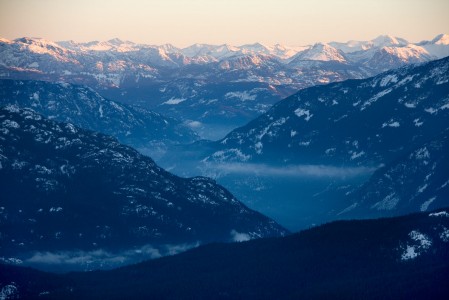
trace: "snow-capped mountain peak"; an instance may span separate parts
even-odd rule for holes
[[[16,39],[13,41],[17,42],[30,45],[39,45],[43,47],[47,45],[50,45],[57,46],[54,42],[46,40],[42,38],[34,37],[24,37]]]
[[[26,60],[29,56],[29,54],[38,56],[47,55],[53,59],[60,62],[71,63],[75,62],[74,58],[73,60],[74,51],[63,47],[52,41],[41,38],[23,37],[24,38],[19,38],[12,41],[7,41],[6,44],[8,44],[12,47],[4,48],[0,56],[4,59],[9,59],[13,56],[16,51],[28,53],[28,57],[25,57]],[[34,59],[34,61],[27,64],[26,65],[32,68],[38,67],[39,63]]]
[[[107,41],[110,44],[118,46],[126,43],[132,43],[130,42],[126,42],[118,38],[114,38]]]
[[[196,43],[190,46],[184,48],[180,50],[182,54],[183,54],[188,57],[193,57],[206,55],[213,47],[212,45]]]
[[[157,47],[160,48],[164,50],[166,54],[167,53],[179,53],[180,51],[180,49],[169,43],[166,44],[164,44]]]
[[[449,45],[449,35],[447,34],[439,34],[431,41],[433,44],[440,45]]]
[[[447,34],[440,34],[430,41],[423,41],[419,43],[415,44],[422,47],[430,54],[438,58],[442,58],[448,56],[449,56],[449,35]]]
[[[227,44],[222,44],[224,45],[217,46],[211,50],[208,54],[218,59],[221,59],[230,57],[235,55],[241,53],[241,50],[238,48],[234,46]]]
[[[214,59],[224,59],[235,55],[241,53],[242,53],[240,48],[227,44],[218,45],[200,44],[194,44],[190,46],[179,50],[182,54],[188,57],[203,57],[203,60],[210,61]]]
[[[271,47],[263,45],[264,44],[259,43],[256,43],[252,44],[246,44],[239,47],[242,51],[248,53],[253,53],[251,52],[257,53],[270,54],[272,49]]]
[[[361,51],[367,51],[373,49],[378,49],[384,47],[400,47],[405,46],[410,43],[404,39],[396,37],[389,35],[381,35],[369,41],[363,41],[351,40],[347,42],[331,42],[328,44],[337,49],[342,51],[347,54],[356,52]]]
[[[350,53],[370,49],[372,46],[372,44],[368,42],[364,42],[352,40],[349,41],[345,43],[337,42],[332,42],[328,44],[332,46],[339,50],[343,51],[345,53]]]
[[[124,41],[118,38],[114,38],[107,41],[92,41],[84,43],[79,43],[72,40],[66,41],[59,41],[55,43],[61,47],[75,51],[79,51],[83,53],[91,51],[92,52],[105,52],[109,51],[114,52],[125,52],[136,51],[142,47],[142,46],[130,41]]]
[[[15,39],[14,42],[15,42],[29,48],[31,50],[36,53],[40,53],[48,51],[55,51],[64,52],[67,50],[56,43],[42,38],[38,38],[22,37],[24,38]]]
[[[392,35],[381,35],[371,41],[372,42],[374,46],[378,47],[389,46],[404,46],[408,44],[408,42],[404,39],[399,38],[391,36]]]
[[[102,41],[96,41],[92,42],[86,43],[84,47],[82,47],[86,50],[99,51],[105,51],[112,50],[113,46],[110,43]]]
[[[288,46],[279,44],[275,44],[272,48],[272,54],[282,59],[289,59],[298,53],[307,49],[311,47],[309,46]]]
[[[117,38],[116,38],[106,41],[96,41],[83,44],[80,45],[82,50],[93,51],[105,51],[124,52],[135,51],[138,49],[137,45],[132,42],[127,41],[123,41]]]
[[[74,50],[79,49],[81,45],[77,42],[73,40],[67,40],[63,41],[58,41],[55,43],[62,47],[67,49]]]
[[[419,46],[413,45],[408,45],[404,47],[383,47],[381,50],[393,55],[405,61],[410,60],[408,59],[413,58],[420,59],[423,55],[428,56],[429,54],[425,49]]]
[[[305,60],[320,61],[332,61],[345,62],[346,60],[342,52],[333,47],[328,44],[324,43],[315,43],[311,48],[304,51],[298,53],[295,59]]]

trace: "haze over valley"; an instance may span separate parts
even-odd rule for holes
[[[325,298],[390,299],[448,299],[449,266],[449,42],[446,1],[364,1],[232,1],[178,0],[69,2],[0,0],[0,299],[321,299]]]

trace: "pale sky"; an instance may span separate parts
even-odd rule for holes
[[[0,0],[0,37],[11,39],[22,37],[40,37],[55,41],[70,40],[81,42],[96,40],[108,40],[115,37],[139,43],[154,44],[170,43],[181,48],[196,43],[221,44],[225,43],[236,45],[258,42],[266,44],[304,45],[319,42],[358,40],[370,40],[382,34],[388,34],[406,39],[412,42],[431,39],[440,33],[449,33],[449,0]]]

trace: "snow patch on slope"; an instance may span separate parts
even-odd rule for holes
[[[372,206],[371,205],[371,209],[384,210],[391,210],[395,208],[400,199],[396,195],[394,192],[385,197],[384,199],[376,203]]]
[[[423,203],[420,208],[421,211],[427,211],[427,210],[429,206],[436,198],[437,197],[433,197]]]
[[[171,105],[176,105],[183,102],[187,100],[186,98],[172,98],[168,100],[162,103],[162,104]]]
[[[305,116],[304,119],[305,121],[309,121],[313,115],[309,110],[301,109],[303,108],[299,108],[295,110],[294,113],[299,117]]]
[[[251,236],[249,234],[237,232],[236,230],[232,230],[231,233],[232,240],[235,242],[242,242],[251,240]]]
[[[408,235],[411,240],[411,243],[406,245],[404,250],[404,246],[403,248],[403,252],[401,256],[401,260],[405,261],[416,258],[417,257],[421,254],[425,252],[431,247],[432,243],[431,239],[426,235],[416,230],[412,230]]]
[[[429,216],[432,217],[449,217],[449,213],[448,213],[445,211],[440,211],[442,212],[430,213]]]
[[[234,98],[243,101],[252,101],[256,99],[256,95],[251,95],[248,91],[245,91],[241,92],[229,92],[225,94],[225,98],[228,99]]]

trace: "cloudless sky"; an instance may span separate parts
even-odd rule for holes
[[[9,39],[27,36],[44,38],[57,41],[64,40],[73,40],[81,42],[96,40],[107,40],[115,37],[140,43],[153,44],[171,43],[180,48],[195,43],[221,44],[226,43],[237,45],[256,42],[268,44],[305,45],[320,41],[326,42],[356,40],[370,40],[381,34],[389,34],[407,39],[412,42],[431,39],[440,33],[449,33],[449,0],[0,0],[0,36]]]

